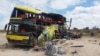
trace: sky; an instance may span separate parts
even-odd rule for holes
[[[67,21],[69,21],[72,17],[72,27],[70,28],[75,28],[73,27],[81,29],[86,27],[90,27],[91,28],[95,26],[99,28],[100,28],[100,0],[0,0],[0,29],[3,29],[5,25],[6,24],[8,23],[12,12],[14,7],[17,6],[25,6],[38,9],[45,12],[52,13],[50,12],[60,14],[64,16],[65,18],[66,16]],[[69,22],[67,22],[68,23],[69,25]]]

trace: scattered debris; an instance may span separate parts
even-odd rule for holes
[[[97,40],[94,40],[94,42],[97,42]]]
[[[53,45],[51,41],[47,41],[45,45],[45,50],[46,48],[45,53],[45,55],[49,56],[53,56],[56,52],[57,51],[55,46],[54,43]]]
[[[89,40],[87,41],[93,42],[97,42],[97,40]]]
[[[66,54],[66,52],[60,47],[59,46],[57,53],[57,54],[62,55]]]
[[[75,54],[78,53],[76,52],[78,51],[74,51],[70,53]]]
[[[99,44],[100,46],[100,43]]]
[[[68,46],[68,43],[64,43],[66,44],[61,45],[65,47],[67,44]]]
[[[33,50],[35,51],[39,51],[41,49],[37,46],[38,45],[34,46]]]
[[[70,46],[73,47],[85,47],[82,45],[78,45],[76,46]]]
[[[60,42],[60,44],[67,42],[66,41],[66,39],[62,39]]]

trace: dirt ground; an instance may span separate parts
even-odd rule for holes
[[[83,37],[80,39],[71,40],[67,40],[63,43],[55,45],[58,47],[58,46],[63,48],[65,50],[66,54],[65,56],[100,56],[100,38],[92,37],[85,37],[87,36]],[[43,51],[38,51],[38,52],[31,50],[26,50],[18,48],[3,48],[4,44],[7,43],[6,36],[5,38],[5,33],[0,33],[0,56],[45,56]]]

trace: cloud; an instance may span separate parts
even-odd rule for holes
[[[36,6],[37,4],[37,6],[40,5],[46,4],[48,1],[49,0],[28,0],[30,1],[26,0],[20,0],[18,1],[28,5]]]
[[[68,8],[69,6],[73,6],[79,4],[83,2],[86,2],[86,0],[51,0],[50,7],[57,10],[60,10]]]
[[[48,1],[50,0],[28,0],[30,1],[26,0],[18,0],[18,2],[22,3],[22,5],[34,8],[40,9],[44,11],[47,10],[48,6]]]
[[[14,6],[14,4],[13,4],[7,0],[1,0],[0,3],[0,20],[1,18],[0,25],[0,29],[3,29],[6,23],[7,24],[9,22],[10,16]]]
[[[100,3],[98,3],[94,2],[94,5],[89,7],[85,7],[81,6],[75,7],[76,8],[71,11],[67,11],[65,15],[67,18],[73,18],[72,27],[73,28],[74,27],[81,28],[88,27],[92,28],[94,26],[100,27]]]
[[[47,8],[48,0],[28,0],[30,1],[26,0],[1,0],[0,3],[0,21],[1,19],[0,24],[0,29],[3,29],[6,23],[7,24],[8,23],[12,12],[14,7],[17,6],[17,5],[30,7],[40,9],[44,11],[47,11]]]
[[[96,0],[96,2],[95,0],[93,4],[96,5],[100,5],[100,0]]]

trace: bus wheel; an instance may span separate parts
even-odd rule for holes
[[[37,44],[37,38],[36,40],[35,36],[31,35],[29,41],[30,46],[33,46]]]

